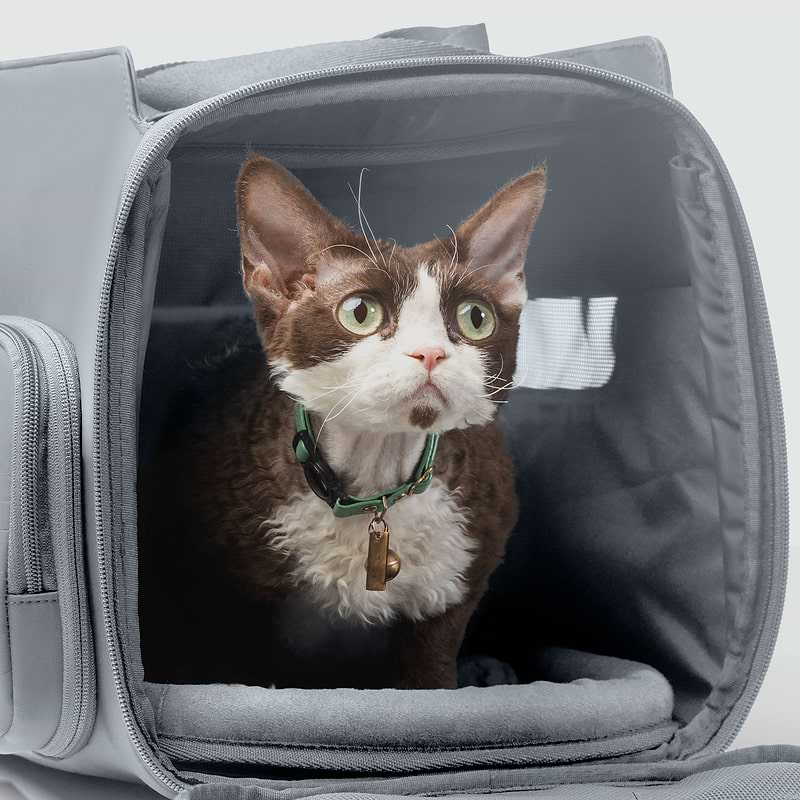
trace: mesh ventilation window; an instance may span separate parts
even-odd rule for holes
[[[578,390],[605,386],[614,371],[615,357],[613,343],[616,297],[586,297],[548,298],[529,299],[521,313],[517,368],[514,380],[515,385],[535,389],[565,389]]]

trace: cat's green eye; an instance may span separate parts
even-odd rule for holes
[[[491,307],[487,304],[478,300],[469,300],[460,303],[457,308],[457,322],[461,334],[468,339],[475,341],[485,339],[493,333],[496,327],[496,317]]]
[[[366,336],[374,333],[381,328],[384,320],[384,311],[382,305],[372,297],[368,295],[356,294],[344,299],[337,308],[337,319],[344,328],[357,335]]]

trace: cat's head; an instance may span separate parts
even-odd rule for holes
[[[526,298],[523,268],[528,241],[546,194],[545,168],[538,167],[503,187],[448,237],[407,248],[392,242],[357,233],[321,206],[291,173],[268,158],[252,157],[240,171],[237,192],[244,288],[252,301],[264,350],[282,389],[317,413],[356,429],[378,431],[442,431],[490,422],[510,386],[515,367],[520,312]]]

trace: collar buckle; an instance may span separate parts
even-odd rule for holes
[[[307,410],[298,402],[295,406],[295,419],[296,431],[292,445],[297,459],[303,468],[306,479],[312,491],[332,508],[335,515],[342,517],[362,513],[373,513],[381,522],[389,507],[402,497],[423,492],[428,487],[433,471],[433,463],[438,443],[438,434],[430,434],[426,436],[424,447],[412,479],[396,488],[379,496],[363,498],[354,497],[346,493],[335,473],[319,451]]]

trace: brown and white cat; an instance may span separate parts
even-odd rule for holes
[[[160,648],[159,663],[183,657],[182,675],[157,666],[150,679],[209,680],[283,686],[376,686],[435,688],[456,686],[456,659],[466,626],[502,556],[517,514],[512,466],[493,419],[513,380],[520,311],[526,299],[523,269],[529,238],[545,197],[546,173],[540,166],[505,186],[453,232],[452,238],[408,247],[358,234],[322,207],[290,172],[269,159],[253,156],[241,169],[237,187],[243,282],[254,309],[261,350],[241,350],[217,370],[199,417],[176,444],[158,483],[166,492],[156,503],[160,529],[176,541],[184,577],[180,592],[144,616],[142,628],[170,628],[163,638],[143,630],[149,654]],[[441,434],[432,483],[425,492],[400,499],[386,514],[392,546],[402,557],[402,571],[382,592],[366,591],[367,517],[339,517],[309,489],[293,449],[295,399],[309,410],[321,450],[350,495],[373,496],[408,480],[418,463],[427,432]]]

